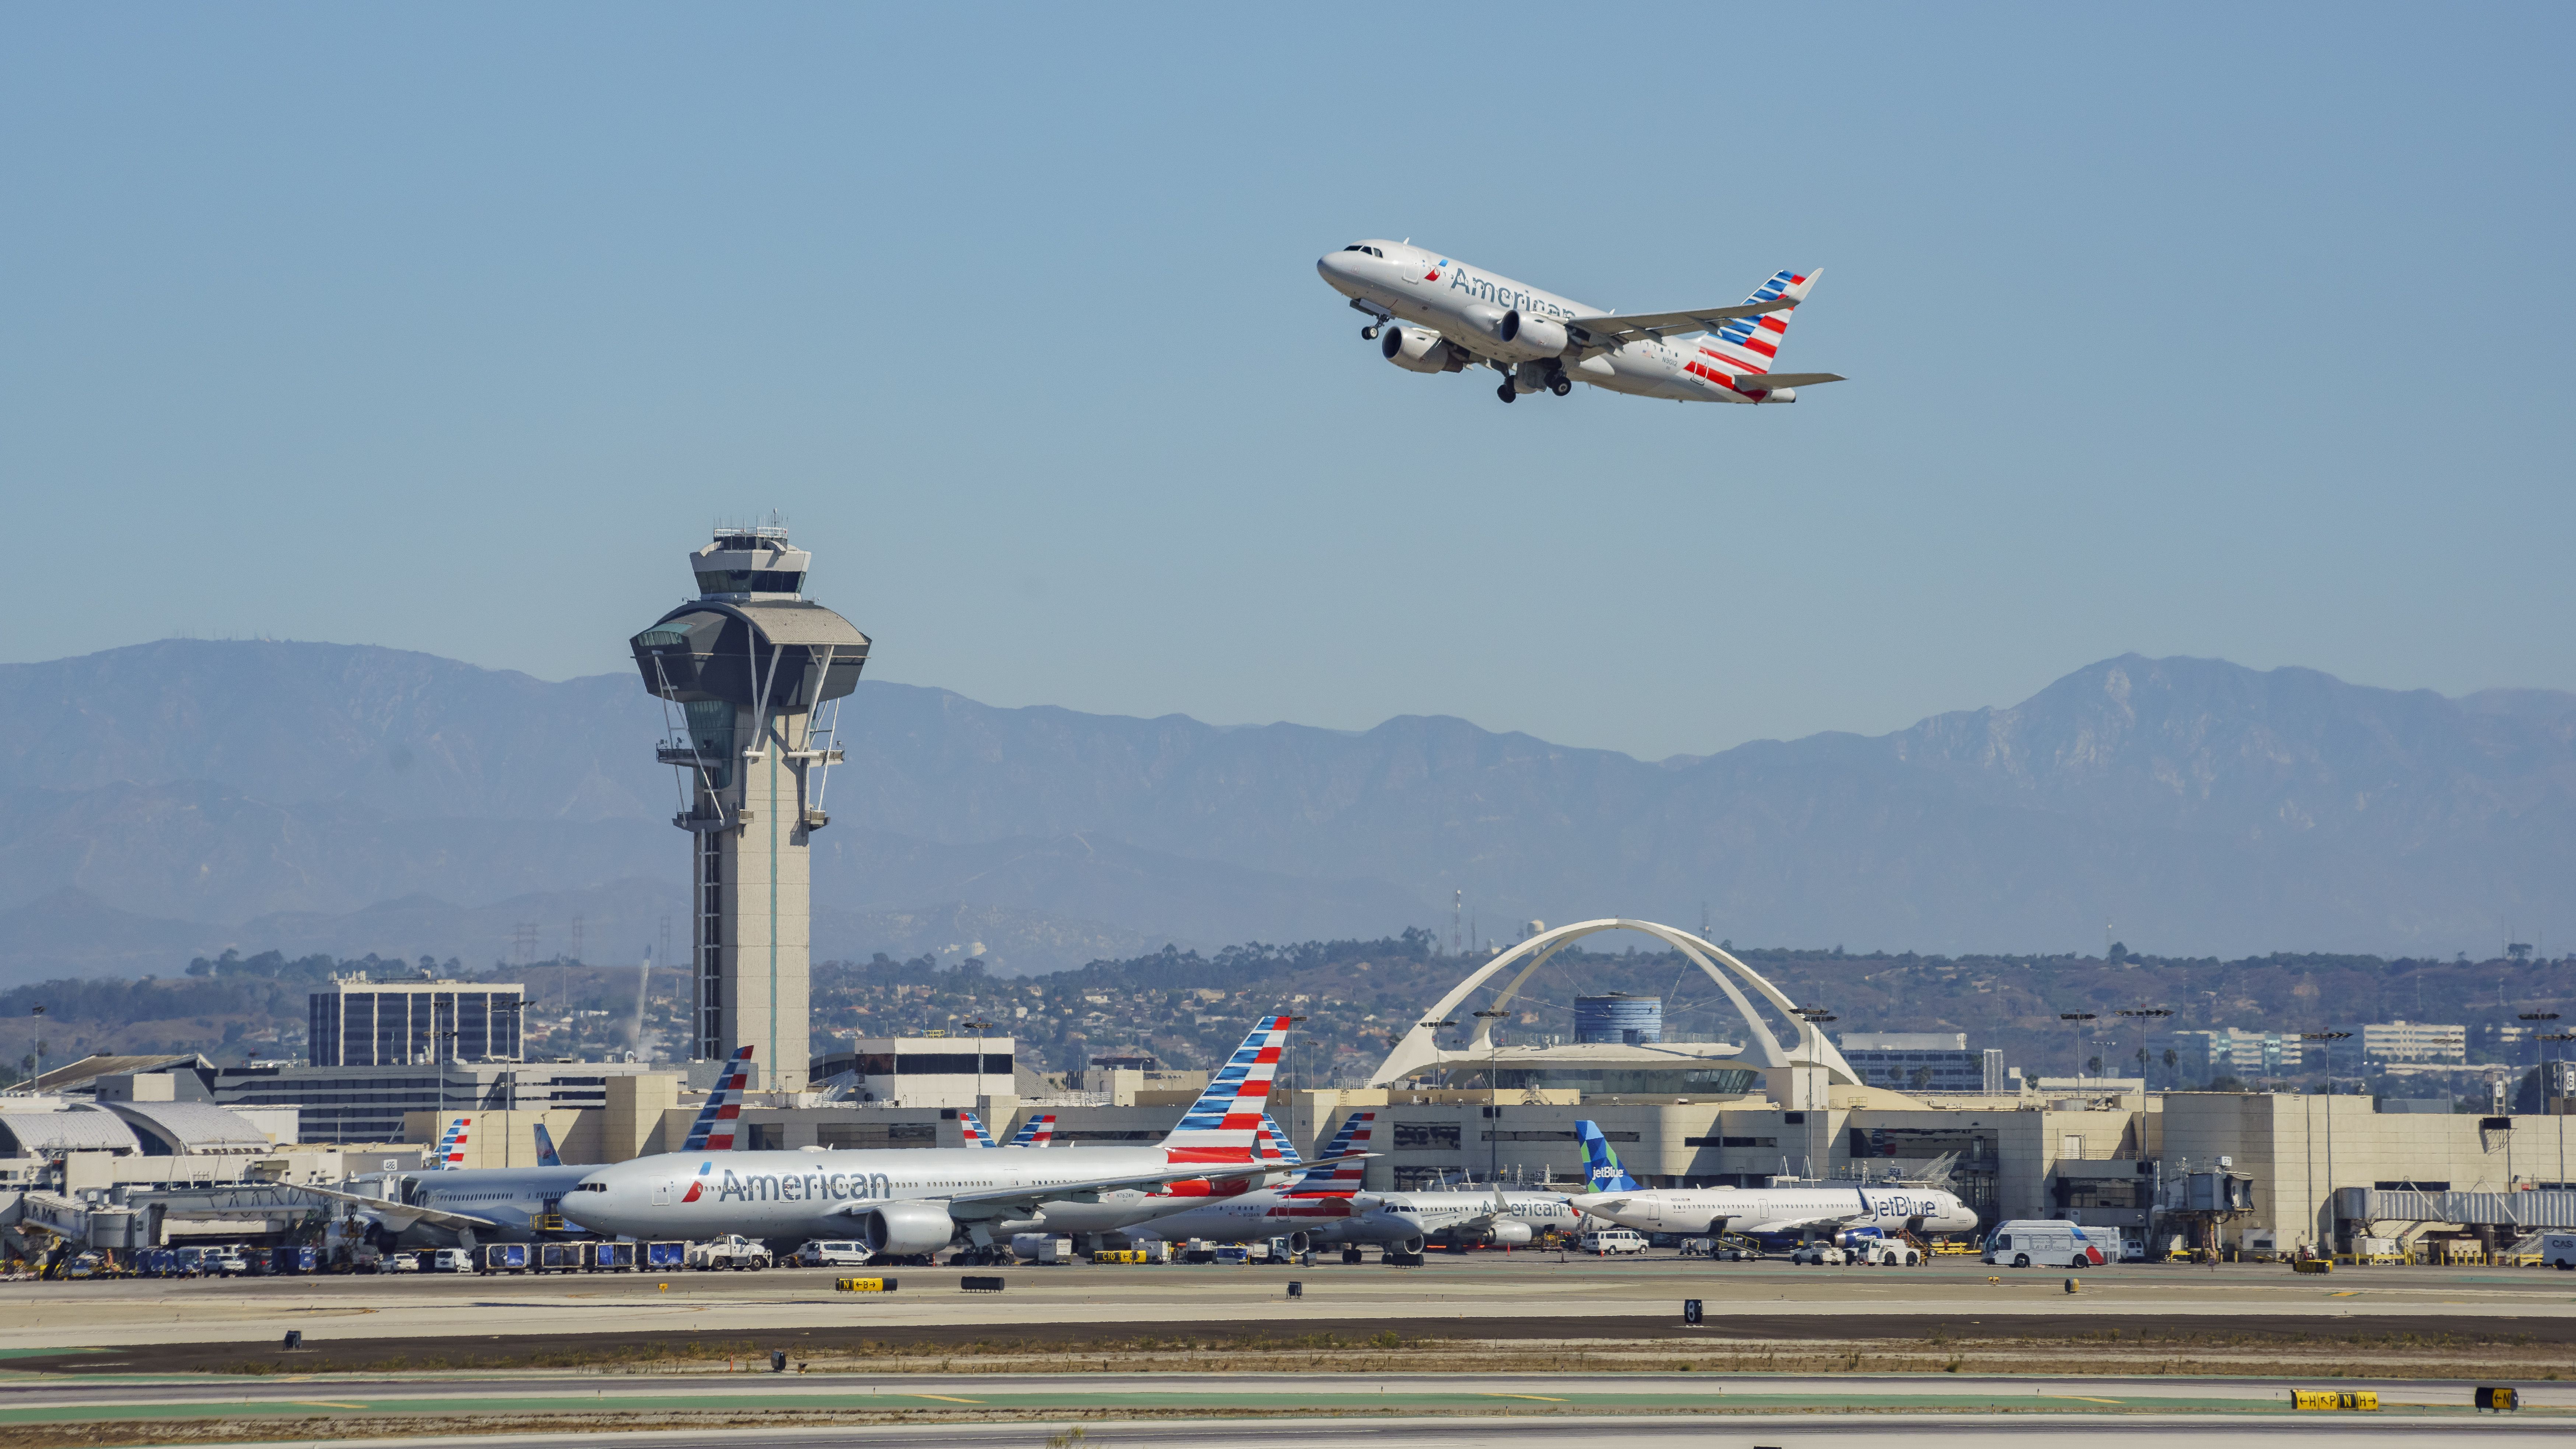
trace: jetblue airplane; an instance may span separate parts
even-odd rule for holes
[[[1949,1191],[1917,1187],[1777,1188],[1749,1189],[1729,1188],[1644,1189],[1624,1171],[1614,1150],[1593,1121],[1577,1123],[1585,1154],[1588,1192],[1573,1200],[1583,1213],[1641,1231],[1715,1236],[1730,1232],[1771,1240],[1870,1228],[1941,1233],[1970,1233],[1978,1227],[1977,1215]]]
[[[367,1225],[369,1239],[385,1250],[462,1246],[471,1252],[482,1242],[527,1242],[554,1234],[540,1222],[558,1218],[563,1197],[599,1168],[594,1164],[563,1164],[543,1123],[535,1125],[539,1164],[529,1168],[461,1168],[474,1119],[460,1116],[446,1127],[428,1168],[419,1174],[383,1174],[365,1179],[376,1191],[363,1194],[308,1186],[300,1190],[351,1206],[352,1215]],[[747,1080],[751,1047],[744,1047],[729,1061],[688,1134],[683,1151],[730,1150]]]
[[[564,1213],[592,1231],[642,1238],[704,1238],[732,1233],[778,1242],[854,1236],[879,1255],[928,1255],[963,1239],[976,1257],[1003,1254],[1011,1237],[1023,1232],[1088,1233],[1125,1227],[1197,1204],[1199,1198],[1154,1196],[1151,1189],[1184,1181],[1226,1182],[1264,1177],[1276,1169],[1254,1153],[1256,1136],[1291,1018],[1263,1017],[1161,1145],[1149,1148],[1066,1147],[1014,1152],[986,1148],[813,1150],[667,1154],[594,1169],[565,1200]]]
[[[1374,239],[1349,245],[1318,260],[1318,272],[1355,309],[1374,319],[1360,332],[1392,363],[1413,373],[1457,372],[1474,363],[1503,374],[1497,393],[1503,402],[1543,389],[1563,398],[1578,380],[1613,392],[1663,399],[1751,404],[1795,402],[1797,389],[1845,379],[1834,373],[1778,373],[1773,366],[1792,311],[1807,298],[1821,270],[1777,272],[1740,305],[1621,316],[1496,275],[1407,243]]]

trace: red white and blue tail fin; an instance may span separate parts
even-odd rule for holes
[[[1791,315],[1790,308],[1804,301],[1822,270],[1801,274],[1783,270],[1760,286],[1747,300],[1747,305],[1775,301],[1784,302],[1783,310],[1727,320],[1702,340],[1701,353],[1718,359],[1719,370],[1735,375],[1771,372]]]
[[[1362,1185],[1365,1161],[1351,1161],[1322,1164],[1309,1169],[1292,1189],[1301,1192],[1330,1191],[1358,1191]],[[1366,1151],[1373,1131],[1374,1111],[1363,1109],[1349,1114],[1320,1156],[1328,1159]]]
[[[1000,1144],[996,1142],[971,1109],[958,1109],[956,1115],[961,1127],[964,1147],[998,1148]]]
[[[1053,1114],[1045,1114],[1033,1118],[1023,1126],[1008,1145],[1017,1148],[1046,1147],[1051,1141],[1057,1119]]]
[[[1210,1162],[1243,1163],[1252,1161],[1256,1137],[1292,1018],[1282,1015],[1261,1018],[1226,1064],[1215,1073],[1204,1091],[1162,1143],[1170,1163]]]
[[[461,1169],[473,1119],[469,1117],[459,1117],[452,1120],[444,1130],[426,1170],[432,1171]]]
[[[539,1167],[549,1168],[565,1166],[545,1124],[540,1121],[533,1124],[533,1133]]]
[[[736,1128],[747,1083],[749,1063],[755,1048],[745,1044],[729,1059],[680,1150],[687,1152],[732,1150],[735,1146]]]
[[[1265,1112],[1262,1118],[1259,1139],[1262,1161],[1275,1162],[1283,1167],[1294,1168],[1302,1165],[1303,1160],[1286,1133],[1279,1126],[1271,1115]]]

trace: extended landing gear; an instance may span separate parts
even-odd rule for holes
[[[1379,337],[1381,329],[1380,325],[1372,324],[1362,328],[1360,334],[1364,340],[1374,341]]]
[[[1516,398],[1516,390],[1514,382],[1506,378],[1497,389],[1497,393],[1500,400],[1508,404],[1514,402]]]
[[[1572,383],[1568,379],[1560,378],[1550,384],[1549,389],[1555,396],[1562,397],[1568,396],[1572,389]]]
[[[1361,1265],[1364,1261],[1363,1250],[1356,1246],[1346,1246],[1342,1251],[1341,1260],[1344,1265]]]

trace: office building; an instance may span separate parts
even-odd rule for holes
[[[2462,1063],[2466,1061],[2467,1029],[2464,1025],[2426,1024],[2402,1020],[2351,1027],[2364,1060],[2375,1064]]]
[[[1965,1033],[1880,1033],[1846,1032],[1839,1038],[1843,1056],[1863,1083],[1899,1091],[1932,1090],[1951,1092],[2019,1092],[2024,1087],[2019,1069],[2006,1067],[2001,1050],[1969,1048]]]
[[[328,989],[308,994],[308,1061],[315,1066],[375,1067],[455,1061],[516,1062],[521,1052],[522,985],[439,980],[373,981],[363,973],[333,979]]]

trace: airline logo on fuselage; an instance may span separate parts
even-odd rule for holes
[[[753,1202],[837,1202],[891,1198],[891,1183],[888,1174],[815,1171],[796,1173],[739,1173],[727,1167],[718,1178],[712,1175],[713,1162],[704,1165],[682,1202],[698,1202],[702,1189],[718,1203]]]
[[[1571,309],[1531,294],[1515,286],[1497,284],[1491,280],[1478,278],[1461,266],[1450,272],[1448,280],[1452,292],[1464,291],[1474,298],[1527,314],[1567,318],[1577,315]],[[1436,272],[1428,280],[1438,279]]]

